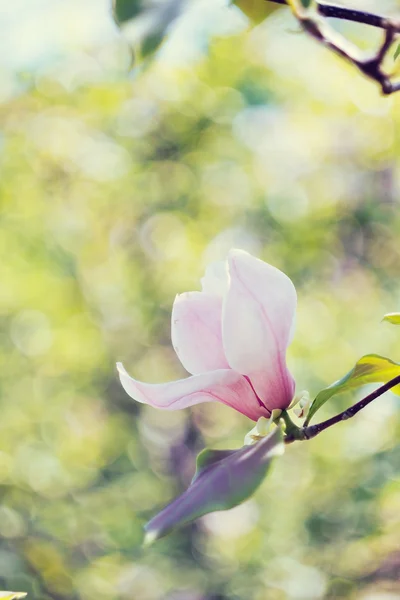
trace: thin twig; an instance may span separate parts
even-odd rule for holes
[[[323,2],[318,2],[317,6],[317,10],[320,15],[324,17],[333,18],[351,21],[379,28],[386,29],[387,25],[387,18],[383,16],[365,11],[361,11],[356,9],[352,9],[337,5]],[[277,4],[286,5],[288,4],[286,0],[265,0]]]
[[[300,0],[266,0],[277,3],[289,5],[293,14],[303,28],[309,35],[352,64],[367,77],[378,83],[383,94],[388,95],[400,90],[400,83],[393,82],[390,76],[383,71],[383,62],[393,42],[400,31],[400,20],[396,19],[328,4],[315,2],[307,9],[303,7]],[[338,32],[329,25],[325,17],[333,17],[355,21],[384,29],[384,39],[375,54],[371,55],[364,53],[352,43],[347,40]]]
[[[318,424],[312,425],[302,428],[297,428],[293,431],[289,431],[284,440],[287,444],[297,440],[308,440],[320,434],[321,432],[338,423],[349,419],[353,417],[373,401],[400,383],[400,375],[398,375],[358,402],[346,410],[331,418]]]

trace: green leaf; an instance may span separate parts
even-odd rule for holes
[[[395,61],[397,59],[400,54],[400,44],[399,44],[396,49],[393,57]]]
[[[136,62],[139,62],[152,55],[160,46],[174,21],[181,15],[188,1],[189,0],[113,0],[113,12],[116,22],[120,26],[132,47],[135,55]]]
[[[400,374],[400,364],[394,362],[387,358],[373,354],[362,357],[350,371],[341,379],[335,382],[328,387],[319,392],[311,405],[310,410],[304,425],[308,425],[311,419],[322,406],[335,395],[355,389],[363,385],[371,383],[385,383]],[[400,386],[396,386],[391,390],[400,395]]]
[[[249,19],[253,24],[258,24],[265,20],[269,15],[281,7],[276,5],[272,2],[267,2],[264,0],[231,0],[231,3],[237,6]]]
[[[23,592],[22,592],[1,591],[0,592],[0,599],[5,600],[16,600],[24,598],[28,595],[27,594]]]
[[[201,516],[211,512],[229,509],[239,504],[252,495],[264,478],[268,470],[273,457],[282,454],[284,448],[282,431],[277,427],[273,432],[252,446],[245,446],[238,450],[205,450],[198,455],[197,462],[197,469],[189,488],[166,507],[145,526],[146,534],[145,543],[148,544],[165,535],[173,528],[186,524]]]
[[[113,11],[115,20],[120,24],[130,20],[140,15],[143,10],[143,0],[113,0]]]
[[[391,323],[392,324],[396,325],[400,325],[400,313],[389,313],[385,315],[384,316],[382,320],[382,321]],[[400,49],[400,44],[399,47]],[[400,55],[400,50],[399,53]]]

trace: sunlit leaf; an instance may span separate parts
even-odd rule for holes
[[[23,598],[24,598],[28,595],[26,593],[22,592],[1,591],[0,591],[0,598],[4,600],[17,600]]]
[[[281,8],[280,6],[271,2],[267,2],[264,0],[232,0],[232,4],[236,5],[250,20],[252,23],[257,24],[261,22],[266,18],[273,12],[279,8]]]
[[[373,383],[385,383],[400,374],[400,364],[394,362],[387,358],[377,355],[372,354],[362,357],[350,371],[341,379],[332,384],[318,393],[311,406],[305,425],[307,425],[319,409],[329,400],[335,395],[355,389],[363,385]],[[400,386],[396,386],[391,390],[400,395]]]
[[[382,320],[385,322],[388,322],[395,325],[400,325],[400,313],[389,313],[385,315],[384,316]]]
[[[245,446],[238,450],[205,450],[198,455],[196,473],[188,489],[165,508],[146,525],[146,535],[145,542],[150,543],[166,534],[172,529],[194,520],[201,516],[211,512],[229,509],[241,503],[253,494],[265,476],[273,457],[282,454],[284,448],[281,429],[277,428],[270,434],[257,443],[251,446]]]

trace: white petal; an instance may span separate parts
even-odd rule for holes
[[[294,384],[286,366],[286,351],[293,329],[292,325],[296,306],[296,293],[292,282],[286,275],[274,267],[240,250],[232,250],[228,258],[230,282],[223,309],[223,342],[228,362],[233,369],[249,377],[257,394],[268,409],[285,408],[290,404],[294,390]]]
[[[182,364],[189,373],[196,374],[219,369],[229,368],[223,349],[221,320],[222,316],[222,299],[217,296],[199,292],[187,292],[176,297],[172,311],[171,332],[173,346]]]

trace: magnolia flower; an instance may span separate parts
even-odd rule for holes
[[[286,350],[292,339],[296,301],[296,291],[290,279],[278,269],[240,250],[231,250],[225,263],[215,263],[208,268],[202,282],[202,291],[187,292],[176,297],[172,312],[172,341],[175,351],[183,366],[192,376],[164,384],[151,384],[140,382],[129,376],[121,363],[117,364],[122,385],[128,394],[135,400],[161,409],[172,410],[181,409],[203,402],[217,401],[229,406],[255,421],[262,417],[269,418],[273,409],[286,409],[294,396],[294,381],[286,366]]]

